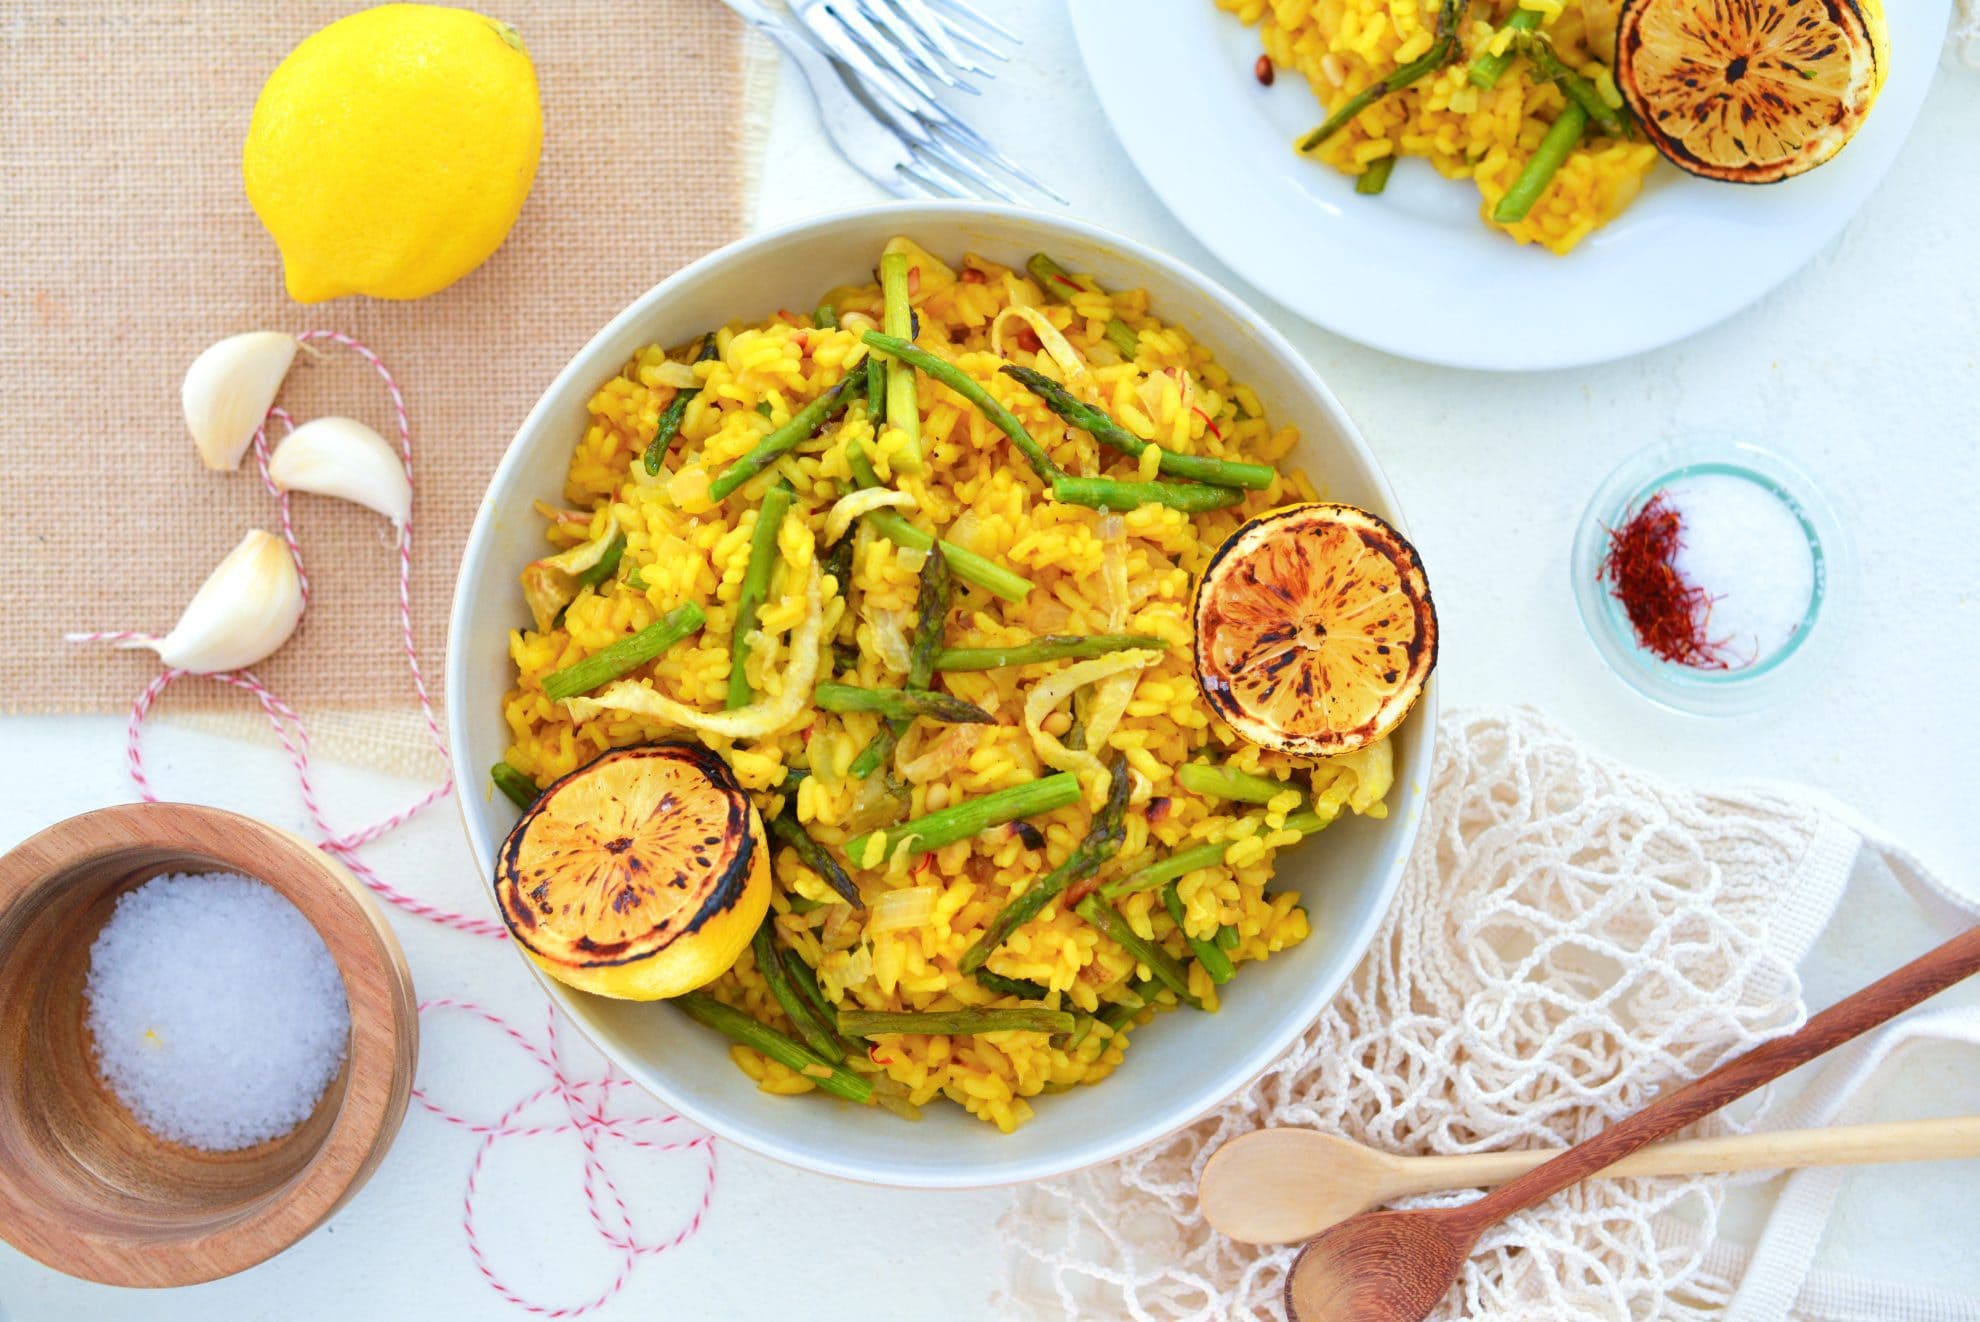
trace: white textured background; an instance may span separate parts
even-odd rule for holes
[[[1769,776],[1811,783],[1854,803],[1968,891],[1980,891],[1977,670],[1980,468],[1980,73],[1942,72],[1911,142],[1869,207],[1814,264],[1757,307],[1692,341],[1609,367],[1537,376],[1488,376],[1417,367],[1301,326],[1257,291],[1236,286],[1305,350],[1360,424],[1394,481],[1435,584],[1444,631],[1441,677],[1445,702],[1531,701],[1609,751],[1690,781]],[[1776,711],[1714,724],[1656,710],[1611,677],[1579,631],[1565,565],[1575,519],[1596,482],[1645,443],[1696,429],[1745,435],[1798,460],[1839,498],[1855,529],[1862,583],[1846,643],[1821,682]],[[1001,1193],[886,1193],[802,1175],[724,1147],[711,1222],[686,1248],[642,1265],[602,1318],[799,1317],[874,1319],[990,1316]],[[462,1242],[457,1209],[474,1141],[415,1111],[373,1183],[328,1227],[279,1259],[224,1283],[156,1295],[71,1283],[0,1246],[0,1320],[521,1318],[480,1282]],[[1164,248],[1227,282],[1231,278],[1166,216],[1114,143],[1079,69],[1062,0],[999,0],[995,8],[1026,37],[1023,56],[971,110],[986,132],[1073,197],[1073,213]],[[1971,1164],[1866,1172],[1853,1180],[1824,1251],[1827,1265],[1980,1291],[1974,1234],[1980,1211]],[[588,1298],[612,1268],[584,1225],[570,1140],[499,1147],[485,1175],[485,1241],[522,1290],[553,1305]],[[121,767],[121,718],[0,720],[0,847],[74,812],[131,797]],[[824,145],[800,83],[781,84],[762,174],[758,226],[881,198]],[[162,728],[149,745],[162,790],[304,825],[276,752]],[[473,996],[539,1032],[540,998],[506,951],[396,917],[423,995]],[[539,1085],[492,1036],[443,1020],[429,1026],[421,1083],[486,1115]],[[1810,970],[1817,1004],[1924,946],[1927,931],[1908,914],[1857,898]],[[444,808],[370,855],[405,889],[467,907],[482,902],[454,817]],[[1918,1057],[1890,1101],[1890,1114],[1976,1110],[1980,1078],[1969,1062]],[[619,1163],[654,1235],[687,1203],[693,1160]],[[326,797],[347,825],[383,815],[417,788],[354,771],[329,771]],[[0,630],[61,629],[73,621],[23,619],[0,606]]]

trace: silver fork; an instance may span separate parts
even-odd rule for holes
[[[950,88],[975,95],[978,89],[959,74],[993,77],[992,71],[961,50],[964,43],[996,61],[1008,61],[1008,55],[990,44],[947,10],[957,10],[1013,44],[1021,44],[1018,38],[960,0],[933,0],[946,8],[938,13],[927,0],[790,0],[798,20],[839,59],[871,81],[880,78],[880,66],[913,89],[925,106],[936,94],[920,74],[926,73]]]
[[[820,109],[823,126],[843,157],[869,179],[896,196],[992,197],[1019,204],[1021,198],[984,168],[986,163],[1064,204],[1067,199],[998,152],[985,138],[927,94],[867,58],[849,72],[759,0],[723,0],[734,12],[773,40],[796,63]],[[925,0],[841,0],[868,6],[894,3],[931,13]],[[943,27],[944,37],[953,37],[954,27]],[[933,0],[946,6],[961,0]],[[933,44],[933,31],[923,30]]]

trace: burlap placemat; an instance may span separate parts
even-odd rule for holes
[[[414,593],[417,640],[435,683],[461,544],[491,470],[529,406],[576,349],[618,309],[677,267],[742,231],[740,27],[716,0],[489,0],[483,10],[518,27],[536,63],[546,124],[542,163],[520,223],[490,263],[449,290],[413,304],[353,298],[303,308],[285,297],[278,255],[243,196],[239,157],[252,106],[267,73],[308,33],[356,7],[350,3],[30,4],[0,0],[0,215],[0,434],[10,469],[0,488],[0,563],[9,575],[0,615],[0,711],[90,711],[121,707],[157,668],[152,655],[65,645],[63,631],[104,626],[164,631],[212,565],[252,526],[273,527],[274,508],[253,473],[212,474],[199,465],[179,411],[183,369],[206,344],[239,330],[335,327],[369,342],[399,374],[411,411],[418,469]],[[362,731],[378,725],[365,712],[410,703],[394,620],[395,575],[388,528],[374,514],[306,495],[296,509],[315,594],[302,630],[258,671],[293,704]],[[392,432],[382,392],[355,358],[335,353],[318,363],[301,354],[280,399],[299,419],[335,411]],[[171,699],[180,708],[239,703],[214,686],[180,686]]]

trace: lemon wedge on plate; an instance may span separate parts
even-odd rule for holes
[[[1890,58],[1881,0],[1625,0],[1618,21],[1615,80],[1658,152],[1687,172],[1727,182],[1771,183],[1806,172],[1836,156],[1861,127],[1881,89]]]
[[[531,959],[555,979],[587,992],[620,999],[651,1000],[676,996],[708,983],[732,966],[769,907],[770,854],[757,812],[723,760],[697,743],[667,742],[611,751],[550,786],[514,827],[498,854],[494,882],[497,901],[509,930]]]
[[[1194,608],[1196,673],[1209,707],[1242,738],[1265,747],[1308,756],[1330,756],[1354,751],[1378,740],[1397,726],[1420,695],[1435,663],[1438,632],[1425,572],[1413,547],[1389,524],[1367,511],[1341,504],[1307,503],[1272,511],[1243,525],[1215,552],[1198,585]]]

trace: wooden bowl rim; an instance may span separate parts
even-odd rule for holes
[[[343,979],[351,1020],[343,1094],[330,1128],[304,1168],[266,1201],[219,1226],[179,1234],[156,1228],[137,1234],[82,1233],[59,1206],[50,1206],[8,1168],[0,1165],[0,1239],[63,1273],[117,1286],[175,1286],[227,1277],[276,1255],[320,1225],[365,1183],[391,1145],[409,1103],[418,1046],[417,999],[399,940],[370,894],[339,861],[289,832],[234,812],[190,803],[139,803],[100,808],[53,824],[0,855],[0,917],[35,897],[43,886],[76,866],[136,847],[175,849],[203,855],[269,885],[297,907],[325,939]]]

